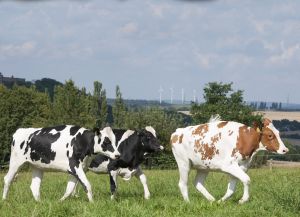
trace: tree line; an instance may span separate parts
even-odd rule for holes
[[[0,164],[6,163],[9,159],[11,142],[13,133],[19,128],[52,126],[64,124],[77,125],[89,128],[110,126],[115,128],[136,129],[140,129],[151,124],[156,130],[160,141],[170,150],[168,146],[170,134],[178,127],[190,124],[185,122],[184,115],[180,114],[175,111],[167,111],[158,107],[152,107],[130,108],[125,105],[119,85],[116,88],[116,95],[113,105],[107,104],[106,91],[100,81],[94,81],[94,88],[92,93],[87,93],[86,88],[77,88],[72,80],[68,80],[63,84],[56,85],[50,93],[48,88],[37,87],[36,85],[26,86],[13,85],[10,89],[0,84]]]
[[[78,88],[72,80],[68,80],[63,84],[49,80],[42,80],[46,85],[39,83],[35,85],[27,86],[21,86],[15,85],[10,88],[0,85],[0,165],[9,162],[10,148],[13,133],[19,128],[54,126],[64,124],[77,125],[88,128],[110,126],[114,128],[135,129],[140,129],[150,125],[156,129],[158,138],[166,148],[166,152],[146,161],[150,165],[155,162],[165,167],[176,165],[171,153],[171,148],[169,144],[170,135],[178,128],[194,124],[206,123],[212,114],[219,114],[223,120],[231,120],[240,122],[251,126],[253,121],[262,119],[260,115],[252,113],[253,109],[244,102],[243,97],[243,91],[239,90],[235,92],[232,88],[232,83],[226,84],[214,82],[208,83],[204,88],[204,102],[199,104],[191,102],[191,116],[184,115],[170,108],[168,109],[155,105],[132,106],[125,105],[119,85],[116,87],[115,98],[112,103],[108,103],[105,90],[101,82],[95,81],[92,93],[87,92],[85,88]],[[51,86],[49,82],[55,84]]]

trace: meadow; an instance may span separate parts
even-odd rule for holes
[[[143,199],[143,189],[138,180],[134,178],[127,182],[119,179],[118,198],[114,201],[110,201],[109,184],[108,176],[88,173],[88,177],[92,185],[93,189],[94,203],[89,203],[85,193],[80,186],[79,197],[70,198],[63,202],[58,201],[64,193],[68,176],[62,173],[45,173],[41,188],[41,202],[35,202],[30,191],[31,172],[21,172],[11,187],[7,201],[0,201],[0,217],[39,216],[60,217],[71,216],[85,217],[103,216],[138,217],[149,216],[174,217],[178,216],[182,217],[191,216],[266,216],[299,216],[300,212],[300,168],[275,168],[271,171],[267,168],[263,169],[251,169],[248,174],[251,176],[250,197],[250,202],[239,206],[238,201],[242,195],[242,184],[238,183],[237,192],[226,202],[220,204],[216,202],[212,203],[208,202],[195,188],[192,184],[195,174],[194,170],[190,175],[189,191],[190,193],[190,203],[185,203],[182,198],[177,186],[178,180],[178,170],[145,170],[148,179],[148,183],[151,194],[150,200]],[[218,199],[222,197],[226,190],[228,178],[227,174],[217,173],[210,173],[207,179],[206,186],[209,191]],[[5,173],[1,172],[0,175],[1,190],[3,187],[3,178]]]

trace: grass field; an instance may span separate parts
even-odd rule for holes
[[[251,178],[250,197],[250,202],[239,206],[238,201],[242,195],[242,185],[239,183],[237,191],[229,201],[221,204],[208,202],[196,190],[192,184],[195,174],[193,171],[190,175],[189,189],[191,203],[184,203],[177,186],[178,180],[178,170],[157,170],[145,171],[148,178],[148,183],[151,194],[151,200],[143,200],[143,190],[141,185],[135,178],[128,182],[119,179],[119,188],[117,200],[111,202],[109,191],[109,181],[107,175],[96,175],[88,172],[88,177],[93,187],[94,199],[95,203],[89,203],[85,194],[81,187],[79,193],[79,198],[70,198],[63,202],[59,202],[59,198],[63,195],[66,185],[67,179],[67,175],[62,173],[45,173],[41,189],[41,197],[42,201],[38,203],[34,201],[30,191],[31,173],[27,172],[20,173],[16,181],[12,184],[7,201],[0,201],[0,217],[10,216],[14,217],[25,216],[49,216],[53,217],[78,216],[83,217],[104,216],[108,217],[113,216],[118,216],[123,217],[127,216],[134,217],[150,216],[173,217],[178,216],[182,217],[191,216],[263,216],[300,216],[300,168],[292,168],[282,169],[276,168],[271,171],[268,169],[253,169],[248,172]],[[227,175],[220,173],[212,173],[208,176],[206,185],[209,191],[218,199],[225,193],[228,179]],[[3,189],[3,179],[4,173],[0,173],[1,185]]]

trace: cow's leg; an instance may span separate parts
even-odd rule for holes
[[[204,183],[206,178],[208,174],[208,171],[200,170],[199,171],[198,169],[197,174],[195,178],[194,184],[197,190],[202,193],[205,198],[210,201],[215,201],[215,199],[207,190],[204,186]]]
[[[117,170],[114,170],[109,172],[110,180],[111,198],[111,200],[115,199],[116,195],[117,187]]]
[[[32,181],[30,187],[31,190],[34,198],[36,201],[40,201],[40,187],[43,176],[43,171],[41,169],[35,168],[33,166],[32,171]]]
[[[150,198],[150,194],[147,183],[147,179],[145,175],[140,167],[139,166],[135,174],[136,177],[139,178],[139,179],[143,186],[144,190],[144,197],[145,199],[149,199]]]
[[[72,197],[79,197],[78,193],[79,193],[77,189],[79,188],[77,188],[78,184],[78,180],[75,185],[74,189],[72,193]]]
[[[185,162],[183,161],[179,163],[178,164],[179,173],[180,177],[178,187],[179,185],[179,187],[184,200],[187,202],[189,202],[188,191],[188,185],[187,187],[188,182],[188,178],[190,169],[190,165],[189,162]]]
[[[80,164],[77,170],[75,167],[76,174],[73,175],[79,180],[79,181],[82,185],[84,190],[87,194],[88,198],[90,202],[93,202],[92,192],[90,183],[87,178],[85,173],[84,173],[83,169],[81,165]]]
[[[238,179],[243,183],[244,187],[244,192],[242,197],[239,201],[240,204],[242,204],[248,201],[249,199],[249,193],[250,177],[236,164],[231,165],[226,167],[223,167],[222,170],[223,171],[230,174]]]
[[[218,202],[221,202],[226,200],[232,196],[236,189],[237,180],[236,178],[231,176],[230,180],[228,184],[227,190],[225,194]]]
[[[9,188],[11,184],[19,169],[23,163],[16,164],[14,160],[13,162],[12,159],[11,159],[8,173],[6,174],[4,178],[4,182],[3,197],[2,197],[4,201],[7,197],[7,193],[8,195]],[[14,163],[11,163],[12,162]]]
[[[61,201],[65,200],[68,197],[74,192],[76,193],[76,189],[75,188],[77,184],[78,180],[73,176],[70,176],[69,181],[68,180],[66,191],[62,198],[59,200]]]

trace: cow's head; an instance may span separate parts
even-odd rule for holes
[[[144,150],[149,153],[154,152],[160,151],[164,149],[162,145],[159,142],[156,136],[156,133],[153,127],[149,126],[148,126],[138,132],[138,136],[140,137],[142,145]]]
[[[94,142],[94,152],[96,153],[100,153],[112,159],[116,159],[120,157],[120,154],[117,149],[116,144],[116,139],[114,134],[111,128],[110,127],[106,127],[101,130],[97,129],[94,129],[95,133]]]
[[[289,150],[284,144],[281,139],[279,133],[279,131],[277,130],[269,119],[264,119],[263,122],[263,126],[261,134],[261,142],[265,149],[269,151],[278,153],[279,154],[284,154],[288,152]]]

